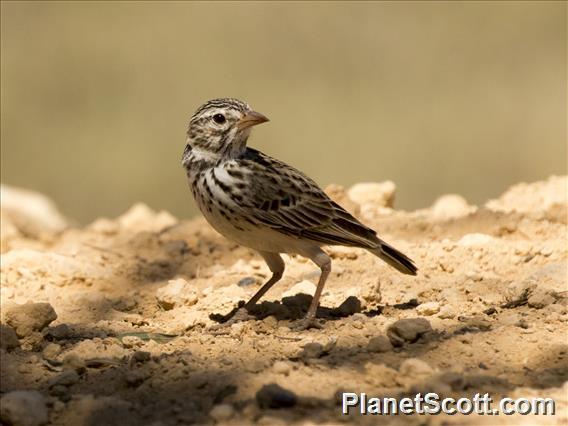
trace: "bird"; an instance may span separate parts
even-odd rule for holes
[[[331,269],[331,258],[321,247],[333,245],[364,248],[403,274],[417,275],[417,268],[413,260],[378,237],[376,232],[362,223],[332,199],[308,175],[285,163],[246,145],[253,127],[269,121],[266,116],[253,110],[246,102],[233,98],[219,98],[206,102],[198,108],[189,120],[182,162],[194,200],[210,225],[223,236],[260,254],[273,274],[245,305],[234,310],[230,318],[226,318],[226,325],[250,318],[249,311],[270,288],[282,278],[286,266],[281,254],[300,255],[313,261],[321,271],[315,293],[305,316],[297,325],[297,329],[322,328],[315,316],[320,298]]]

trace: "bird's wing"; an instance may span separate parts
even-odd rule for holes
[[[324,244],[354,246],[369,248],[376,248],[380,243],[375,232],[361,223],[339,205],[330,199],[315,182],[293,167],[253,149],[247,149],[246,155],[237,160],[240,167],[248,172],[246,194],[236,201],[244,214],[253,221],[288,235],[309,239]]]

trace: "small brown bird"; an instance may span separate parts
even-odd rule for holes
[[[254,111],[246,103],[235,99],[226,98],[212,100],[199,107],[190,120],[182,163],[186,171],[192,193],[201,211],[213,228],[226,237],[240,244],[255,250],[263,257],[273,275],[246,304],[238,310],[229,323],[248,318],[248,311],[282,276],[286,267],[280,253],[294,253],[311,259],[321,270],[317,288],[304,320],[299,324],[299,328],[319,326],[315,319],[318,303],[331,268],[331,259],[320,247],[327,245],[338,245],[364,248],[404,274],[416,275],[417,268],[411,259],[379,238],[375,231],[364,225],[324,193],[314,181],[296,169],[247,146],[247,141],[252,127],[268,121],[264,115]]]

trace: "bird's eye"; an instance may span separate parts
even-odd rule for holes
[[[221,124],[225,122],[226,120],[225,116],[222,114],[216,114],[213,116],[213,120],[218,124]]]

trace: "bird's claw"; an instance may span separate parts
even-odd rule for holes
[[[290,329],[296,331],[303,331],[314,328],[317,329],[323,329],[323,323],[315,317],[307,317],[296,321],[291,325]]]

